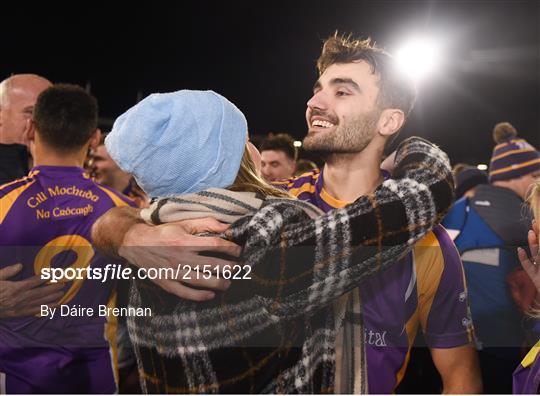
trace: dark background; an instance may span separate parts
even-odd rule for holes
[[[212,89],[229,98],[246,114],[251,133],[288,132],[301,139],[306,131],[304,112],[316,77],[315,62],[320,52],[322,40],[337,30],[360,37],[370,36],[381,46],[393,53],[402,40],[414,33],[428,33],[444,41],[444,62],[438,74],[423,82],[415,110],[399,139],[414,134],[428,137],[446,149],[453,162],[466,161],[474,164],[488,161],[493,147],[491,132],[495,122],[508,121],[515,125],[521,135],[538,148],[540,141],[540,1],[454,1],[450,2],[390,1],[290,1],[188,1],[171,3],[151,2],[147,5],[80,2],[69,5],[42,4],[2,5],[0,24],[0,80],[13,73],[34,72],[57,82],[70,82],[89,87],[100,103],[103,127],[108,128],[114,118],[148,94],[183,89]]]

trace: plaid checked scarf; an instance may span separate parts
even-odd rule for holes
[[[438,148],[419,138],[411,138],[402,143],[398,149],[393,179],[387,180],[372,194],[360,198],[352,204],[314,219],[309,214],[309,205],[299,201],[273,198],[264,200],[257,211],[238,219],[226,233],[226,237],[243,246],[240,266],[249,265],[251,279],[234,280],[229,290],[211,301],[200,303],[181,300],[161,290],[152,283],[138,280],[132,284],[129,304],[135,307],[152,307],[152,317],[128,317],[128,326],[139,364],[143,389],[151,393],[330,393],[335,391],[336,337],[336,317],[332,304],[359,284],[362,279],[389,266],[411,250],[414,243],[424,236],[444,215],[451,204],[453,183],[448,158]],[[170,202],[191,206],[192,211],[222,213],[214,217],[236,215],[220,209],[219,204],[212,207],[200,202],[218,191],[196,193],[197,199],[181,197],[158,200],[149,216],[155,224],[173,219],[163,217]],[[250,205],[243,199],[235,203],[240,206]]]
[[[263,205],[264,201],[251,192],[234,192],[222,189],[210,189],[196,194],[191,194],[176,198],[156,200],[149,209],[141,210],[141,216],[146,222],[157,225],[166,222],[170,222],[207,217],[213,217],[224,223],[232,223],[247,215],[255,213]],[[365,364],[361,364],[365,359],[365,350],[363,342],[354,344],[353,340],[363,337],[364,328],[363,324],[345,320],[346,316],[350,317],[359,316],[361,312],[360,298],[359,294],[353,291],[342,296],[334,305],[334,311],[336,318],[335,329],[339,331],[336,335],[336,370],[340,374],[336,379],[336,392],[341,393],[367,393],[367,376]],[[295,203],[311,218],[316,218],[324,214],[322,210],[308,203],[300,201]],[[268,197],[267,201],[279,202],[280,199]],[[357,392],[353,392],[353,377],[357,387]],[[356,353],[349,353],[356,347]]]

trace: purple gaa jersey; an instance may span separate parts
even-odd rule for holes
[[[533,346],[516,370],[513,375],[513,394],[536,394],[540,393],[540,340],[535,346]]]
[[[436,226],[433,230],[415,245],[413,252],[388,269],[371,276],[355,289],[359,292],[362,309],[362,319],[364,326],[364,338],[356,342],[365,342],[369,393],[382,394],[392,393],[403,378],[409,359],[410,353],[418,328],[422,328],[428,347],[433,348],[452,348],[468,344],[473,341],[473,332],[461,259],[451,239],[442,226]],[[323,189],[323,171],[316,170],[274,185],[284,188],[299,199],[310,202],[325,212],[346,206],[347,202],[336,200]]]
[[[513,373],[513,394],[540,394],[540,339],[531,349]],[[540,331],[540,321],[537,320],[533,329],[534,334],[538,334]]]
[[[67,282],[64,288],[65,293],[53,317],[30,316],[4,319],[0,320],[0,387],[4,386],[7,393],[110,393],[116,390],[113,374],[114,356],[115,318],[99,315],[98,307],[115,304],[114,281],[103,282],[99,279],[81,279]],[[57,268],[90,268],[104,267],[108,262],[92,249],[91,228],[95,221],[112,207],[132,204],[127,198],[91,180],[82,168],[74,167],[36,166],[25,178],[0,186],[0,268],[19,263],[23,264],[23,270],[10,280],[20,280],[42,274],[42,269]],[[62,315],[72,308],[94,308],[94,314],[70,315]]]

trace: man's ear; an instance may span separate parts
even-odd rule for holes
[[[379,119],[378,126],[378,131],[380,135],[387,137],[393,135],[399,131],[403,125],[405,121],[405,115],[403,111],[399,109],[386,109],[383,110]]]
[[[30,147],[30,143],[34,143],[35,139],[35,126],[34,122],[30,119],[29,118],[26,122],[24,132],[23,131],[22,143],[28,147]]]
[[[94,150],[95,149],[99,146],[101,140],[101,136],[102,134],[100,128],[97,128],[91,137],[89,141],[89,147]]]

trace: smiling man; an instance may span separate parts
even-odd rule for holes
[[[472,343],[472,328],[461,260],[452,241],[442,226],[438,226],[417,244],[412,254],[405,257],[403,265],[397,265],[370,278],[349,294],[350,314],[346,314],[346,321],[364,326],[361,334],[351,334],[352,351],[342,351],[355,354],[359,343],[365,343],[364,356],[357,356],[353,368],[338,365],[336,383],[342,385],[340,392],[392,393],[403,378],[410,356],[411,348],[419,327],[423,332],[434,362],[442,378],[445,393],[474,393],[482,390],[477,357]],[[309,131],[302,144],[306,151],[317,151],[325,160],[325,167],[282,184],[297,198],[311,202],[325,211],[343,207],[363,195],[372,193],[387,176],[380,168],[383,152],[387,143],[402,127],[413,106],[415,95],[414,84],[398,71],[393,58],[387,53],[370,44],[370,40],[351,40],[336,35],[326,40],[317,65],[321,75],[314,86],[313,96],[307,103],[306,118]],[[367,370],[367,381],[361,386],[356,379],[360,370]],[[351,378],[355,378],[356,383],[348,384]]]

